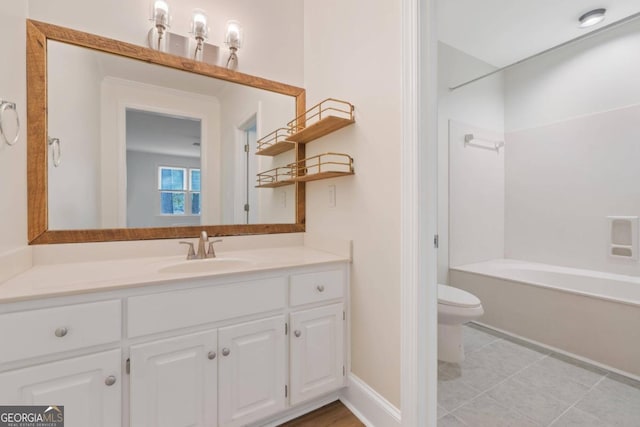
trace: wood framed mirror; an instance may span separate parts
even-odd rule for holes
[[[222,152],[207,148],[209,140],[205,139],[191,144],[203,148],[202,186],[200,190],[200,166],[192,170],[197,170],[197,196],[191,193],[192,169],[182,168],[185,172],[183,194],[162,192],[162,186],[150,191],[155,205],[163,204],[172,197],[195,212],[203,223],[198,225],[183,225],[186,217],[172,217],[168,225],[156,226],[157,222],[150,222],[151,226],[140,226],[131,219],[123,205],[132,199],[132,195],[127,193],[127,180],[116,173],[109,175],[105,170],[104,159],[91,163],[86,157],[77,156],[84,169],[100,174],[102,181],[89,196],[75,194],[68,183],[53,195],[53,185],[60,185],[52,174],[54,163],[72,162],[72,155],[65,159],[65,139],[54,134],[52,116],[61,116],[63,124],[72,127],[87,122],[72,111],[65,116],[58,112],[58,107],[51,107],[50,97],[60,91],[58,85],[53,83],[49,66],[54,62],[63,63],[62,74],[72,74],[74,63],[49,56],[54,50],[76,48],[119,61],[129,61],[125,67],[101,64],[100,68],[130,68],[145,78],[157,74],[173,84],[184,78],[173,73],[188,73],[198,79],[209,79],[204,86],[201,80],[190,84],[197,90],[223,82],[236,88],[257,89],[260,93],[280,95],[291,98],[292,102],[288,116],[292,118],[303,114],[305,110],[305,90],[300,88],[127,43],[46,23],[27,20],[27,52],[28,148],[27,162],[28,186],[28,238],[30,244],[73,243],[197,237],[202,230],[213,236],[222,236],[301,232],[305,230],[305,182],[292,184],[290,191],[288,219],[262,223],[251,223],[247,212],[246,223],[237,220],[239,212],[226,214],[222,202],[229,193],[211,171],[219,169],[222,173],[230,167]],[[99,96],[116,92],[103,84],[97,93],[100,100],[100,147],[93,149],[105,157],[105,152],[120,146],[120,154],[111,154],[127,172],[127,161],[122,153],[127,147],[114,141],[131,129],[115,131],[114,121],[105,120],[105,100]],[[87,225],[81,219],[67,227],[58,218],[69,219],[82,210],[90,198],[101,199],[95,202],[102,218]],[[297,144],[290,154],[292,162],[305,158],[304,144]],[[120,188],[119,202],[107,203],[105,199],[111,188]],[[271,195],[271,205],[285,206],[287,202],[286,194]],[[248,202],[250,187],[254,187],[255,175],[251,178],[247,159],[246,176],[246,189]],[[77,182],[87,181],[76,171],[66,171]],[[74,202],[58,203],[59,199],[72,195]],[[260,133],[268,133],[275,124],[269,122]],[[223,132],[209,126],[208,135],[219,134]],[[134,107],[125,112],[142,113],[134,102]],[[175,119],[175,115],[166,109],[164,116]],[[104,212],[119,204],[112,215]],[[207,200],[208,194],[216,194],[217,200]],[[146,71],[143,66],[155,67],[153,72]],[[207,183],[216,181],[216,186],[207,187]],[[122,84],[121,77],[116,75],[117,84]],[[203,160],[206,149],[210,160]],[[168,219],[156,214],[158,221]],[[271,218],[276,216],[264,214],[261,218]],[[76,92],[73,88],[62,96]],[[105,184],[111,175],[113,183]],[[205,219],[216,219],[207,225]],[[228,107],[224,106],[218,110],[227,111]],[[219,89],[226,94],[230,89]],[[193,203],[184,202],[185,197]],[[169,128],[180,127],[172,124]],[[196,100],[200,94],[194,94]]]

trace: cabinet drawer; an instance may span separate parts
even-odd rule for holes
[[[18,360],[119,341],[121,337],[121,304],[119,300],[107,301],[20,312],[0,315],[0,335],[2,339],[0,355],[0,363]]]
[[[284,277],[235,283],[230,284],[162,293],[128,298],[128,336],[133,337],[199,325],[247,315],[281,309],[285,308],[286,277]]]
[[[343,270],[334,270],[301,274],[292,275],[290,282],[290,304],[293,306],[306,304],[341,298],[344,296],[344,275]]]

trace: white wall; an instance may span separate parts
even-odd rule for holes
[[[497,220],[503,218],[499,196],[504,184],[497,176],[495,180],[496,188],[480,185],[481,190],[494,190],[491,196],[493,203],[485,203],[482,199],[468,200],[465,194],[458,191],[465,191],[462,179],[471,178],[469,182],[486,183],[483,176],[483,167],[493,171],[501,165],[495,162],[502,158],[490,155],[495,153],[476,150],[465,151],[463,145],[459,144],[454,147],[460,149],[450,153],[458,156],[450,160],[449,131],[449,120],[475,128],[498,139],[504,128],[504,86],[502,73],[495,75],[454,91],[448,89],[453,86],[494,70],[494,67],[443,43],[439,43],[438,60],[439,92],[438,117],[438,183],[439,187],[438,202],[438,231],[440,238],[438,257],[438,283],[448,283],[449,256],[457,264],[475,261],[503,256],[503,223]],[[467,231],[482,233],[489,242],[490,251],[483,251],[476,238],[467,235]],[[459,185],[453,189],[450,183],[450,165],[455,167]],[[462,165],[465,153],[470,154],[468,165],[476,167],[471,171]],[[449,201],[449,192],[457,192],[457,202]],[[449,224],[449,217],[458,215],[457,224]],[[457,242],[455,248],[449,248],[449,240]],[[488,223],[489,229],[482,229]],[[478,192],[470,194],[478,197]],[[490,163],[482,163],[483,159]],[[459,135],[456,139],[460,144]],[[466,241],[471,242],[467,247]]]
[[[636,261],[609,258],[607,253],[609,232],[606,217],[620,215],[640,216],[640,150],[638,146],[640,105],[603,113],[599,113],[532,129],[508,133],[506,204],[506,257],[551,264],[627,274],[640,275],[640,264]]]
[[[189,168],[200,168],[200,158],[194,157],[173,156],[151,153],[147,153],[127,150],[127,227],[163,227],[200,225],[200,216],[185,215],[181,216],[160,215],[160,197],[158,189],[158,166],[171,166]]]
[[[92,51],[61,43],[53,42],[48,47],[48,136],[60,139],[61,161],[59,167],[54,167],[52,159],[52,145],[48,150],[49,154],[48,171],[49,229],[55,230],[99,228],[101,220],[100,209],[100,86],[102,75],[96,56]]]
[[[571,49],[563,49],[517,67],[506,73],[506,127],[507,131],[506,172],[506,257],[627,274],[640,274],[640,263],[611,259],[607,255],[607,215],[640,215],[638,128],[639,108],[620,108],[640,104],[640,59],[637,52],[640,45],[640,22],[635,22],[590,39]]]
[[[620,27],[525,63],[506,72],[505,79],[506,94],[505,99],[505,130],[509,132],[553,123],[567,119],[635,104],[640,101],[640,80],[637,75],[640,65],[640,58],[637,53],[640,40],[640,19]]]
[[[355,104],[356,124],[307,145],[307,155],[334,151],[354,156],[355,176],[307,183],[307,232],[354,240],[351,292],[352,371],[394,405],[400,406],[400,207],[401,71],[400,44],[401,4],[393,1],[342,0],[305,0],[305,84],[309,106],[329,97],[347,100]],[[336,185],[336,208],[328,207],[328,185]]]
[[[244,29],[245,43],[238,53],[240,71],[296,85],[302,85],[304,69],[302,60],[303,38],[303,3],[298,0],[184,0],[170,2],[172,19],[171,32],[188,37],[189,25],[193,9],[202,8],[208,13],[210,24],[210,36],[209,43],[220,46],[225,53],[226,49],[223,43],[226,21],[232,19],[239,20]],[[113,0],[106,2],[91,0],[56,0],[55,5],[49,0],[28,0],[30,18],[60,25],[140,45],[147,45],[147,32],[151,28],[150,15],[151,0]]]
[[[452,267],[504,257],[504,247],[505,149],[501,148],[497,151],[485,148],[492,145],[488,142],[504,141],[504,133],[489,130],[450,120],[449,130],[449,263]],[[468,144],[464,143],[467,133],[482,140],[475,140]]]
[[[29,265],[30,256],[25,248],[27,243],[26,145],[26,64],[25,19],[27,15],[27,3],[22,1],[0,1],[0,49],[3,65],[0,69],[0,99],[16,102],[21,122],[20,139],[16,146],[10,147],[0,141],[0,280],[18,272]],[[25,263],[15,263],[13,257],[6,264],[2,261],[19,252],[24,255]],[[8,121],[13,118],[7,115]]]

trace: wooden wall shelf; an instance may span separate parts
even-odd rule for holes
[[[290,164],[286,166],[273,169],[258,174],[258,184],[255,188],[275,188],[293,184],[297,182],[305,182],[344,176],[354,175],[353,159],[347,154],[330,152],[310,157]]]
[[[327,172],[323,172],[306,175],[300,176],[294,179],[293,182],[306,182],[319,180],[332,178],[352,175],[356,174],[353,172],[325,171]]]
[[[308,143],[349,125],[355,123],[354,114],[355,107],[351,103],[333,98],[328,98],[314,106],[288,123],[286,128],[280,128],[259,140],[256,154],[274,156],[289,150],[296,148],[296,161],[286,166],[259,173],[256,188],[275,188],[299,182],[306,182],[343,176],[354,175],[353,160],[349,155],[341,153],[326,153],[302,159],[299,157],[304,157],[305,149],[304,144]]]
[[[310,157],[291,164],[292,180],[296,182],[304,182],[350,175],[354,175],[353,159],[349,155],[341,153],[334,153],[330,152]]]
[[[258,155],[274,156],[293,149],[296,144],[288,139],[291,134],[291,129],[283,128],[279,128],[257,141],[257,150],[255,154]]]
[[[354,114],[355,107],[351,103],[333,98],[328,98],[312,107],[303,114],[286,124],[291,131],[291,133],[286,140],[304,144],[313,141],[319,138],[336,131],[344,127],[355,123]]]
[[[355,120],[332,116],[328,116],[301,130],[287,137],[289,141],[297,142],[303,144],[313,141],[317,139],[340,129],[351,124],[355,123]]]
[[[257,183],[256,188],[275,188],[294,184],[296,182],[291,178],[293,177],[292,164],[280,167],[279,167],[263,172],[257,174]]]
[[[256,155],[275,156],[295,148],[295,143],[306,144],[351,124],[355,123],[354,114],[355,107],[350,103],[332,98],[328,98],[308,110],[304,113],[287,123],[287,128],[279,128],[257,141],[257,148]]]

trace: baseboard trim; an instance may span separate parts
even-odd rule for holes
[[[0,254],[0,283],[5,281],[27,270],[32,267],[32,251],[30,246],[26,246]]]
[[[340,399],[345,406],[368,427],[399,427],[401,424],[401,415],[400,410],[393,405],[387,400],[354,374],[349,374],[348,379],[349,386],[341,391]]]
[[[286,422],[304,415],[339,399],[339,392],[333,392],[325,396],[289,409],[283,413],[279,413],[276,417],[250,425],[253,427],[276,427]]]
[[[568,357],[584,363],[592,365],[596,367],[615,374],[629,378],[635,381],[640,381],[640,376],[627,372],[573,353],[545,344],[499,328],[477,321],[473,321],[472,323],[484,328],[498,332],[498,333],[542,348]]]

